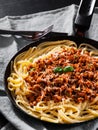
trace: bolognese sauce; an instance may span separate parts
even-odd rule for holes
[[[31,92],[31,93],[27,95],[27,98],[31,106],[37,105],[36,104],[40,101],[45,101],[54,100],[54,102],[58,102],[66,99],[69,98],[73,101],[77,103],[84,102],[85,100],[92,101],[97,95],[98,97],[98,58],[91,56],[89,51],[84,51],[86,52],[82,53],[83,50],[81,49],[77,49],[73,47],[67,48],[69,49],[62,48],[62,51],[59,52],[57,51],[49,55],[48,57],[44,58],[40,58],[33,63],[30,64],[28,68],[27,68],[29,73],[25,80],[28,83],[29,89]]]

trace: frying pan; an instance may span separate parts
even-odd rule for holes
[[[97,48],[98,48],[98,42],[94,40],[86,38],[85,37],[85,31],[87,31],[89,29],[93,13],[96,1],[97,0],[81,0],[80,4],[76,17],[74,25],[75,36],[70,36],[66,35],[63,33],[59,33],[58,35],[55,33],[51,32],[42,38],[38,40],[31,43],[23,48],[17,52],[9,62],[7,66],[5,71],[4,78],[5,90],[16,111],[18,111],[20,113],[25,114],[23,115],[28,116],[32,119],[34,118],[36,121],[35,117],[32,117],[29,115],[24,111],[20,108],[18,107],[12,95],[7,86],[8,85],[7,80],[7,79],[9,76],[11,72],[11,63],[15,58],[18,55],[23,52],[27,50],[31,47],[37,46],[39,44],[46,41],[52,41],[61,40],[68,39],[66,40],[71,40],[77,43],[77,45],[80,45],[82,43],[87,43],[92,45]],[[44,122],[46,121],[41,121]],[[39,120],[38,118],[37,120]]]

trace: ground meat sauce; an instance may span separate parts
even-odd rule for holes
[[[30,90],[32,91],[31,94],[27,95],[27,98],[30,103],[31,106],[36,105],[37,102],[41,101],[45,101],[54,100],[54,102],[58,102],[63,100],[69,98],[77,103],[82,102],[86,101],[84,100],[92,101],[97,95],[98,97],[98,58],[97,58],[90,56],[90,53],[86,51],[86,52],[82,54],[82,49],[76,49],[73,47],[71,47],[69,51],[63,48],[62,52],[55,52],[55,53],[50,55],[49,57],[42,59],[41,58],[36,61],[36,67],[35,69],[32,63],[28,68],[29,74],[29,76],[25,78],[25,80],[28,84]],[[61,67],[63,68],[67,66],[72,66],[74,69],[75,70],[71,72],[69,71],[70,72],[55,73],[54,70],[57,67]]]

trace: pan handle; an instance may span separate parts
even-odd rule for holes
[[[85,31],[87,31],[89,29],[91,21],[95,6],[96,2],[96,0],[81,0],[77,13],[74,24],[75,25],[75,29],[76,35],[83,36],[84,36]]]

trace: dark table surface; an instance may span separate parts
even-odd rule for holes
[[[62,7],[67,6],[71,4],[77,4],[77,6],[80,2],[80,0],[0,0],[0,17],[3,17],[7,15],[19,15],[30,14],[42,11],[50,10]],[[96,5],[97,7],[98,5],[98,0],[97,0]]]
[[[1,18],[7,15],[13,15],[11,16],[16,15],[14,16],[21,15],[30,14],[39,12],[44,11],[51,10],[67,6],[73,4],[75,4],[79,5],[80,1],[81,0],[0,0],[0,18]],[[7,121],[0,112],[0,130],[1,128],[1,127],[5,125],[7,122]],[[97,0],[96,5],[97,7],[98,5],[98,0]]]

